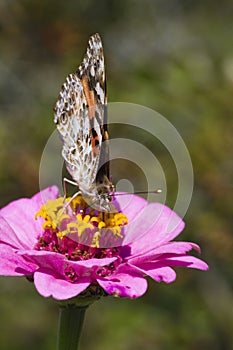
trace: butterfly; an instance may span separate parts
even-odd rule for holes
[[[109,153],[107,115],[107,106],[106,85],[104,55],[102,42],[99,34],[94,34],[89,39],[86,53],[81,64],[75,73],[68,75],[62,87],[54,109],[54,120],[63,143],[62,153],[67,169],[74,181],[66,180],[78,186],[79,190],[76,194],[81,194],[88,204],[102,211],[110,211],[111,207],[110,203],[112,198],[113,185],[109,179]]]

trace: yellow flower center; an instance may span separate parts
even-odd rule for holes
[[[105,234],[114,238],[122,238],[122,227],[128,224],[128,220],[125,214],[118,212],[114,209],[114,212],[99,212],[89,207],[88,206],[80,194],[71,201],[71,198],[66,198],[60,197],[54,200],[50,200],[40,208],[35,217],[41,217],[45,219],[43,226],[43,230],[51,230],[55,231],[58,238],[61,239],[66,236],[72,239],[74,237],[74,239],[82,238],[82,242],[90,242],[90,246],[94,248],[100,248],[100,240]]]

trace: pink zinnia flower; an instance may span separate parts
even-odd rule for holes
[[[207,270],[208,266],[205,262],[186,253],[193,249],[201,251],[195,243],[172,241],[184,229],[184,222],[168,207],[159,203],[148,204],[146,200],[135,195],[117,196],[113,203],[118,212],[109,215],[96,212],[84,206],[80,199],[73,204],[73,215],[61,209],[58,188],[51,187],[37,194],[30,199],[26,198],[16,200],[0,210],[0,275],[25,276],[33,280],[36,288],[42,296],[63,300],[77,296],[81,293],[102,291],[115,296],[135,298],[144,294],[147,289],[146,275],[158,282],[163,281],[167,283],[173,282],[176,278],[174,267],[180,266]],[[110,237],[107,241],[101,233],[104,228]],[[44,206],[45,199],[49,201]]]

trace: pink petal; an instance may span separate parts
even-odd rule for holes
[[[15,206],[9,210],[4,210],[4,216],[0,216],[0,242],[2,242],[10,245],[13,247],[20,249],[27,249],[33,247],[37,241],[36,238],[40,231],[40,227],[36,221],[29,216],[27,212],[25,212],[22,206],[26,207],[28,203],[28,200],[20,200],[22,201],[17,210],[16,206]],[[7,207],[4,208],[7,209]]]
[[[68,264],[74,266],[72,267],[77,266],[84,267],[87,269],[92,269],[95,267],[100,267],[108,265],[113,262],[117,259],[116,257],[108,258],[103,258],[101,259],[97,258],[87,259],[89,260],[75,261],[67,260],[65,256],[59,253],[47,251],[27,250],[24,250],[17,253],[26,257],[31,257],[40,267],[52,269],[55,271],[59,271],[59,272],[63,271],[64,266]]]
[[[179,254],[183,254],[194,249],[200,252],[200,250],[199,246],[191,242],[188,242],[177,241],[173,242],[170,242],[159,247],[154,249],[153,251],[157,254],[172,254],[170,253]]]
[[[128,225],[124,226],[125,232],[125,236],[123,242],[124,245],[130,244],[144,237],[147,231],[154,227],[158,219],[157,218],[157,209],[156,207],[153,213],[153,209],[152,204],[148,204],[148,205],[143,207],[136,217],[129,221]],[[160,210],[159,213],[160,215]]]
[[[108,294],[117,296],[122,297],[136,298],[142,296],[146,292],[147,288],[147,283],[146,279],[134,270],[129,267],[124,269],[124,268],[120,271],[115,273],[115,274],[108,277],[102,278],[97,278],[97,281],[99,284]]]
[[[42,191],[31,198],[23,198],[12,202],[0,210],[0,216],[1,220],[0,225],[0,241],[7,243],[15,247],[15,248],[24,249],[32,248],[37,241],[37,237],[41,232],[41,219],[36,220],[35,215],[38,211],[43,203],[42,200],[46,198],[55,199],[59,190],[54,186]]]
[[[163,244],[168,242],[178,235],[182,231],[184,227],[184,223],[180,217],[176,214],[169,208],[159,203],[151,203],[143,210],[142,214],[139,219],[137,218],[133,223],[128,225],[127,230],[127,234],[126,239],[128,236],[132,239],[130,241],[131,255],[134,256],[140,254],[140,255],[145,253]],[[134,239],[132,240],[133,235]]]
[[[25,260],[24,258],[16,254],[14,250],[10,247],[4,244],[0,244],[0,275],[11,276],[17,276],[28,275],[35,271],[35,270],[39,267],[34,264]]]
[[[108,265],[115,261],[116,261],[117,258],[115,257],[111,257],[113,258],[103,258],[101,259],[97,258],[93,258],[88,260],[78,261],[73,261],[72,264],[79,266],[86,267],[84,268],[92,269],[94,267],[100,267]]]
[[[29,260],[29,259],[35,263],[41,268],[43,268],[44,272],[47,271],[51,272],[52,271],[56,272],[62,275],[64,272],[65,266],[68,262],[64,255],[55,252],[43,251],[32,250],[28,250],[26,251],[19,251],[18,254],[25,257],[25,258]]]
[[[187,255],[183,256],[178,256],[170,257],[167,259],[162,260],[163,263],[169,266],[180,266],[198,269],[203,270],[208,270],[209,268],[209,266],[203,261],[198,258],[195,257],[190,255]]]
[[[200,250],[199,246],[191,242],[170,242],[168,243],[163,245],[159,247],[153,248],[147,252],[143,254],[136,256],[129,257],[128,259],[130,263],[134,263],[138,264],[142,262],[148,261],[152,261],[158,258],[158,256],[162,255],[163,254],[182,254],[186,253],[191,250],[194,249],[200,252]]]
[[[116,206],[116,209],[123,212],[127,217],[129,221],[132,221],[137,216],[148,203],[145,199],[136,195],[119,192],[115,194],[115,198],[112,203]]]
[[[163,267],[153,270],[149,270],[145,273],[153,279],[158,282],[165,281],[163,282],[169,283],[173,282],[176,278],[176,274],[174,270],[172,268],[168,267]]]
[[[153,279],[158,282],[165,281],[163,282],[169,283],[173,282],[176,278],[176,274],[174,270],[168,266],[162,267],[158,267],[153,269],[151,264],[147,263],[149,264],[145,264],[142,266],[140,265],[139,267],[133,266],[143,273],[149,276]]]
[[[52,297],[57,300],[63,300],[71,298],[76,296],[85,290],[91,283],[90,278],[86,277],[80,278],[79,283],[72,283],[55,276],[56,275],[48,275],[47,273],[39,272],[35,272],[34,277],[34,283],[39,293],[44,297]]]
[[[38,211],[42,205],[46,203],[49,200],[57,199],[59,196],[59,190],[57,186],[51,186],[41,191],[34,195],[31,199],[32,201],[38,209],[36,210]]]

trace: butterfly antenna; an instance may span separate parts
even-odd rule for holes
[[[131,194],[157,194],[162,193],[162,190],[160,189],[155,189],[157,190],[147,191],[140,191],[129,193],[114,193],[113,196],[116,195],[114,196],[119,196]]]

